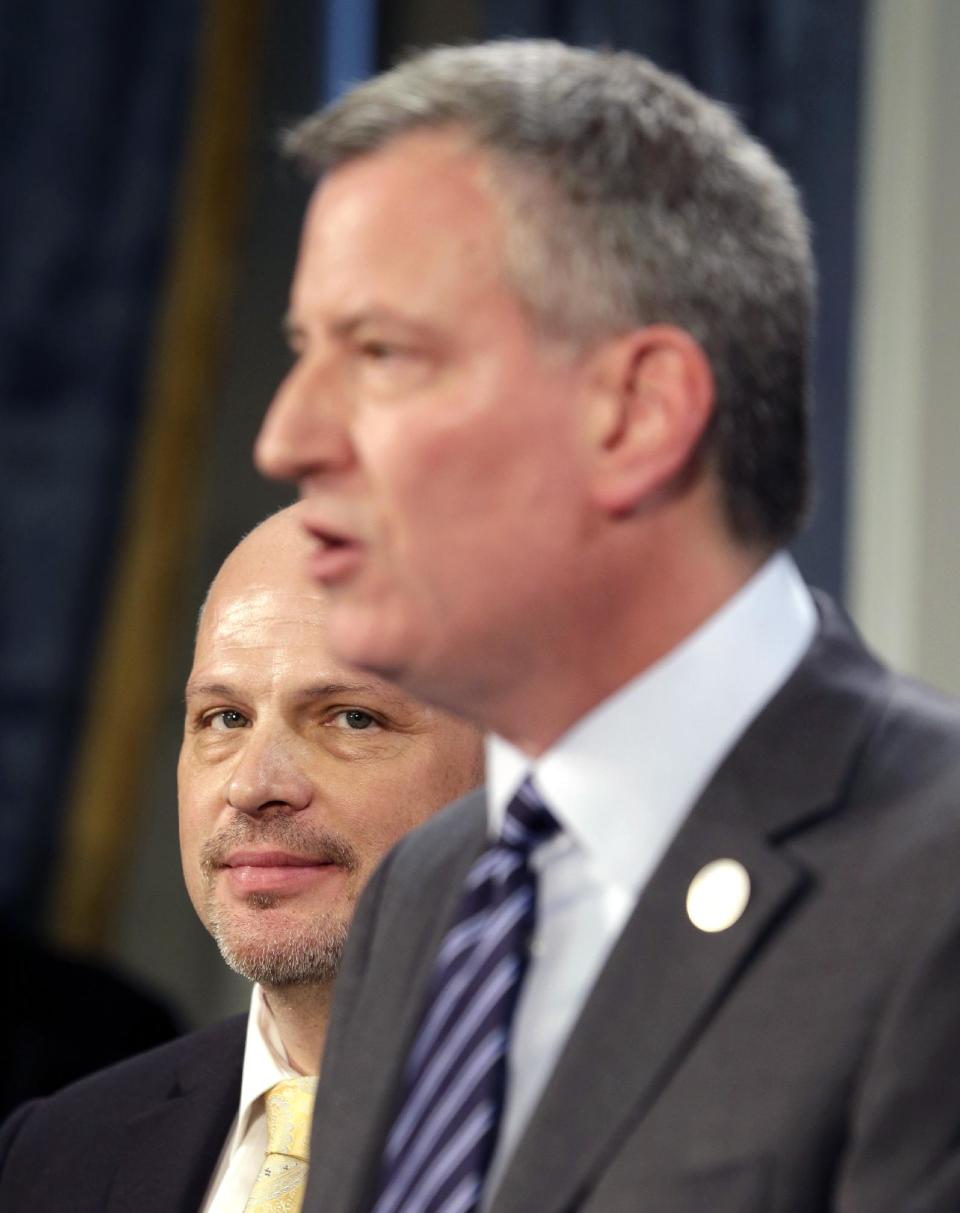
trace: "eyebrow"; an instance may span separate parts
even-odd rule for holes
[[[297,697],[304,700],[323,699],[347,695],[370,696],[382,701],[399,705],[406,702],[405,698],[398,693],[392,693],[381,684],[362,683],[324,682],[298,689],[295,693]],[[185,688],[185,700],[200,697],[222,697],[228,699],[243,698],[238,688],[232,684],[223,682],[200,682],[188,681]]]
[[[230,698],[236,696],[236,689],[225,683],[210,683],[187,681],[184,692],[184,698],[188,699],[200,696],[219,696]]]
[[[346,316],[331,322],[330,331],[338,338],[350,337],[358,328],[368,323],[392,323],[419,330],[424,328],[411,318],[402,316],[387,308],[375,306]],[[281,325],[283,336],[289,344],[305,337],[307,330],[288,313],[284,317]]]

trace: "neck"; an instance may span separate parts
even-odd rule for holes
[[[322,984],[274,987],[264,988],[265,999],[272,1015],[291,1066],[300,1074],[314,1076],[319,1073],[329,1018],[332,990],[330,982]]]
[[[709,541],[697,548],[688,538],[682,545],[672,541],[651,546],[644,552],[628,551],[589,580],[592,588],[579,594],[578,617],[566,616],[541,629],[542,645],[528,648],[508,685],[502,684],[484,704],[483,724],[533,757],[538,757],[582,717],[632,679],[643,673],[691,635],[744,586],[762,564],[767,554]],[[480,713],[471,708],[475,721]]]

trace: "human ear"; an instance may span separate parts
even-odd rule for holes
[[[655,325],[633,331],[606,343],[596,353],[591,375],[591,402],[587,411],[594,501],[610,514],[628,514],[665,488],[689,467],[713,412],[715,391],[713,374],[707,357],[699,343],[684,330],[672,325]]]

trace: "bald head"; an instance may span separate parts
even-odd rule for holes
[[[209,602],[225,593],[229,594],[231,585],[236,585],[243,594],[259,579],[263,585],[276,585],[282,582],[290,587],[310,588],[311,580],[306,574],[306,563],[313,546],[301,523],[303,505],[299,501],[267,517],[245,535],[224,560],[209,586],[198,613],[198,634],[204,619]]]
[[[306,573],[311,543],[301,526],[299,503],[266,519],[233,550],[211,585],[199,623],[194,661],[187,686],[185,729],[178,770],[181,847],[186,883],[195,907],[233,968],[270,988],[329,981],[335,973],[355,899],[384,852],[408,830],[480,781],[481,741],[474,728],[423,705],[387,683],[334,661],[326,641],[326,594]]]

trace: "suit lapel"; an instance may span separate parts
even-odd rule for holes
[[[141,1114],[126,1126],[121,1159],[107,1205],[107,1213],[168,1213],[175,1209],[199,1209],[238,1107],[242,1072],[245,1016],[230,1024],[230,1035],[222,1048],[210,1048],[192,1065],[182,1067],[169,1096]]]
[[[716,827],[685,829],[653,877],[593,990],[545,1093],[510,1164],[493,1208],[494,1213],[546,1213],[569,1206],[573,1197],[603,1165],[625,1130],[643,1115],[758,946],[804,888],[804,874],[748,830]],[[686,914],[685,900],[690,881],[704,865],[719,858],[737,859],[751,875],[751,898],[741,918],[727,930],[711,934],[696,929]]]
[[[380,920],[405,923],[403,934],[386,930],[389,954],[371,956],[371,968],[379,963],[388,978],[378,989],[376,997],[357,1010],[351,1035],[345,1037],[344,1050],[351,1053],[351,1089],[333,1092],[338,1101],[327,1109],[326,1123],[337,1125],[343,1141],[350,1141],[352,1156],[379,1160],[400,1096],[405,1061],[420,1023],[435,956],[458,908],[467,871],[486,844],[486,813],[483,792],[474,792],[444,812],[457,823],[455,830],[436,834],[443,840],[436,852],[400,846],[394,857],[399,870],[388,885],[398,896],[386,895],[379,909]],[[373,1166],[349,1167],[349,1177],[336,1193],[328,1193],[318,1207],[341,1209],[364,1208],[379,1174],[376,1161]],[[430,825],[421,837],[424,843],[429,836]]]
[[[627,1133],[641,1119],[728,994],[803,896],[810,876],[781,842],[838,809],[848,772],[885,697],[876,688],[885,677],[863,652],[834,611],[827,609],[818,638],[799,670],[753,725],[713,779],[651,879],[586,1004],[542,1098],[496,1192],[491,1213],[552,1213],[575,1206]],[[751,895],[743,915],[728,929],[712,934],[698,930],[687,917],[686,896],[691,880],[707,863],[722,858],[736,859],[750,874]],[[863,679],[874,682],[873,707],[864,709]]]

